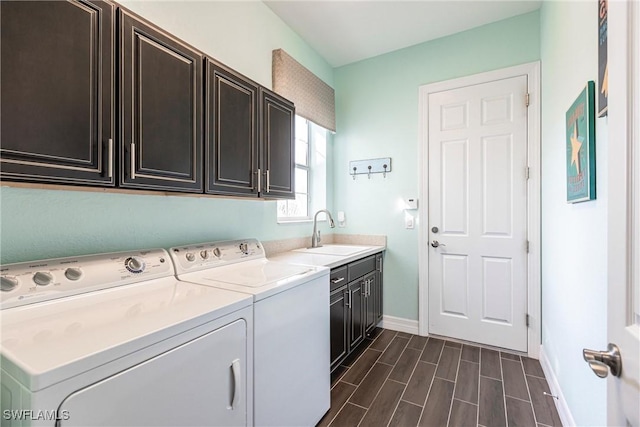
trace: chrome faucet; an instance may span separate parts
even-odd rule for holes
[[[316,212],[314,216],[314,226],[313,231],[311,248],[321,247],[320,242],[321,241],[320,232],[317,228],[317,216],[322,212],[326,213],[328,217],[330,226],[331,228],[335,228],[335,224],[333,219],[329,211],[325,209],[321,209]]]

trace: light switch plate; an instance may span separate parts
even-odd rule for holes
[[[405,228],[408,229],[413,229],[414,227],[414,217],[411,215],[406,215],[405,218]]]

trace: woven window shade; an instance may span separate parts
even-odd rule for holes
[[[273,91],[295,103],[296,109],[296,114],[305,118],[331,131],[336,132],[335,111],[335,92],[332,88],[281,49],[277,49],[272,51],[272,79]]]

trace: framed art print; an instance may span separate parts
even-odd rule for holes
[[[567,202],[572,203],[596,199],[596,180],[595,137],[595,83],[590,80],[566,113],[566,148]]]

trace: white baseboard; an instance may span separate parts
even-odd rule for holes
[[[381,328],[402,332],[418,335],[419,333],[419,324],[417,320],[411,320],[392,316],[384,315],[381,322],[379,324]]]
[[[558,399],[554,399],[557,410],[563,426],[576,426],[576,424],[562,392],[559,384],[554,372],[544,350],[543,346],[540,346],[540,362],[552,394],[558,397]]]

